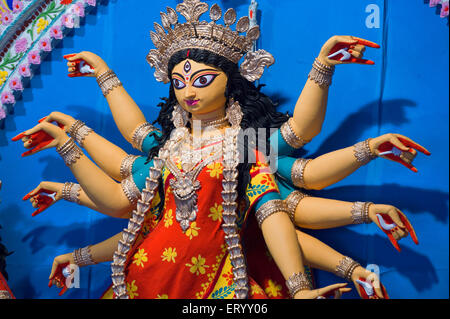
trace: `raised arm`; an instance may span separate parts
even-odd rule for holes
[[[94,70],[93,76],[95,76],[106,98],[115,122],[120,132],[128,142],[132,143],[133,138],[133,134],[138,126],[147,122],[144,115],[138,106],[129,95],[115,74],[99,56],[91,52],[86,51],[76,54],[72,54],[64,57],[68,60],[69,76],[77,71],[77,62],[82,60],[89,64]]]
[[[334,71],[335,65],[340,64],[358,63],[359,64],[374,64],[372,61],[361,59],[367,46],[379,49],[379,45],[369,41],[350,36],[333,36],[324,45],[314,63],[305,85],[296,103],[293,116],[290,120],[290,125],[292,130],[299,139],[298,146],[311,140],[320,133],[326,112],[329,88]]]

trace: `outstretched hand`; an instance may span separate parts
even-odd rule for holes
[[[428,156],[432,154],[422,146],[405,136],[399,134],[395,134],[389,133],[376,138],[370,140],[369,146],[373,154],[377,156],[383,157],[396,162],[400,163],[414,172],[419,172],[412,164],[412,162],[416,156],[418,150]]]
[[[367,270],[360,266],[353,271],[352,276],[352,280],[354,284],[357,289],[358,293],[362,299],[389,299],[386,289],[380,281],[379,277],[373,272]]]
[[[64,58],[69,62],[67,63],[68,69],[68,77],[93,76],[97,76],[101,74],[109,69],[106,63],[97,55],[91,52],[85,51],[73,54],[65,55]]]
[[[374,65],[376,63],[371,60],[363,59],[363,57],[366,47],[377,48],[381,48],[378,44],[361,38],[350,36],[333,36],[323,46],[319,55],[319,60],[328,65],[346,64],[353,63],[370,65]]]
[[[51,182],[41,182],[38,186],[24,197],[23,200],[29,200],[34,208],[38,209],[32,213],[33,217],[39,214],[51,206],[62,198],[62,188],[64,184]]]
[[[418,239],[414,230],[414,229],[404,214],[399,210],[393,206],[387,205],[376,205],[374,204],[369,206],[369,217],[388,237],[393,246],[400,252],[401,250],[398,244],[398,240],[402,239],[410,234],[412,239],[417,246],[419,244]]]
[[[48,122],[42,122],[34,127],[12,138],[12,141],[17,141],[22,140],[24,147],[30,150],[23,153],[21,157],[25,157],[36,153],[43,150],[53,147],[58,147],[62,145],[69,138],[65,132],[62,124],[55,125]]]
[[[304,290],[300,291],[295,295],[295,299],[325,299],[332,296],[336,299],[341,298],[342,294],[351,291],[351,288],[346,287],[348,283],[339,283],[341,284],[336,284],[321,288],[313,290]]]
[[[68,286],[68,277],[70,278],[67,273],[70,269],[69,265],[74,265],[75,263],[71,252],[70,254],[61,255],[55,258],[53,262],[52,267],[51,273],[49,277],[49,282],[48,286],[51,287],[54,285],[59,288],[63,288],[62,289],[59,294],[60,296],[64,294],[70,286],[70,282]]]

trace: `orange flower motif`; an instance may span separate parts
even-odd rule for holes
[[[267,185],[272,188],[275,188],[275,184],[272,177],[270,176],[272,175],[268,175],[267,174],[263,175],[261,180],[261,184]]]
[[[233,284],[233,277],[234,279],[232,271],[229,271],[229,272],[222,274],[222,276],[226,281],[227,279],[227,285],[230,286]]]

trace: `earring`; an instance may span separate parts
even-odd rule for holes
[[[230,98],[229,101],[229,105],[226,112],[227,113],[226,117],[233,128],[239,128],[242,120],[243,118],[243,113],[241,109],[240,103],[232,98]]]
[[[188,112],[183,109],[179,104],[176,104],[172,113],[172,121],[176,129],[177,128],[185,127],[188,121]]]

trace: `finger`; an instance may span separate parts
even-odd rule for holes
[[[48,116],[41,118],[38,122],[38,123],[42,123],[40,122],[46,121],[49,116]]]
[[[376,297],[381,298],[379,299],[384,299],[384,296],[381,288],[381,284],[378,278],[377,280],[373,280],[371,283],[374,289],[374,290]]]
[[[12,138],[11,141],[15,141],[13,142],[17,141],[22,140],[23,137],[24,139],[25,135],[26,137],[25,132],[23,132],[18,135]]]
[[[74,61],[78,59],[79,59],[81,54],[70,54],[63,56],[63,58],[69,61]]]
[[[62,296],[67,290],[68,289],[66,285],[64,285],[63,289],[60,291],[59,296]]]
[[[399,240],[407,236],[408,233],[407,233],[405,228],[405,231],[398,227],[397,226],[394,230],[394,231],[397,236],[397,240]]]
[[[381,156],[382,158],[386,158],[395,162],[399,163],[403,165],[412,171],[416,173],[418,172],[417,168],[416,168],[410,163],[408,163],[403,160],[399,157],[392,154],[389,154]]]
[[[348,63],[352,63],[368,65],[375,65],[375,62],[371,60],[358,58],[357,57],[353,57],[348,60],[344,62]]]
[[[45,205],[44,205],[39,208],[39,209],[32,213],[32,217],[35,217],[36,216],[51,206],[52,205],[47,205],[49,204]]]
[[[355,45],[358,44],[358,40],[352,36],[338,36],[336,38],[338,42],[339,43],[351,45]]]
[[[399,226],[400,228],[405,229],[405,225],[404,224],[400,218],[398,211],[400,211],[395,208],[393,208],[391,207],[387,213],[390,218],[391,218],[393,222]]]
[[[401,252],[401,249],[397,241],[391,233],[392,232],[386,232],[385,230],[385,232],[389,239],[392,245],[396,248],[398,252]]]
[[[354,45],[350,46],[350,49],[363,53],[365,52],[366,48],[364,45],[356,44],[358,45]]]
[[[362,53],[353,49],[349,49],[348,51],[351,55],[352,54],[353,57],[361,59],[363,55]]]
[[[346,287],[349,284],[345,283],[341,283],[332,285],[322,288],[318,289],[318,294],[321,296],[330,295],[330,293],[333,294],[335,290]]]
[[[431,154],[427,149],[420,145],[416,143],[410,139],[404,136],[398,136],[398,139],[403,143],[408,146],[413,148],[429,156]]]
[[[381,46],[376,43],[371,41],[356,37],[352,37],[357,41],[358,44],[366,46],[373,48],[381,48],[379,47]]]
[[[36,153],[45,149],[47,149],[53,146],[52,143],[55,140],[50,140],[52,141],[47,141],[38,145],[37,147],[33,148],[33,149],[23,153],[22,156],[23,157],[25,157]]]
[[[406,217],[401,211],[398,211],[400,218],[404,224],[407,230],[415,244],[418,245],[419,243],[417,236],[414,229],[407,218]]]
[[[49,277],[49,281],[50,280],[54,279],[56,271],[58,267],[59,263],[55,260],[54,259],[52,266],[51,273]]]

